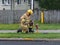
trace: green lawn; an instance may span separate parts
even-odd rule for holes
[[[38,23],[40,31],[41,30],[56,30],[60,29],[60,24],[44,24]],[[0,24],[0,30],[17,30],[19,28],[19,24]],[[34,28],[35,30],[35,25]]]
[[[46,23],[42,24],[40,23],[42,22],[38,21],[33,22],[36,24],[37,23],[39,27],[40,30],[59,30],[60,28],[60,24],[52,24],[54,23],[50,24],[44,24]]]
[[[60,29],[60,24],[39,24],[39,29],[44,30],[56,30]]]
[[[17,24],[0,24],[0,30],[15,30],[19,28],[19,25]]]
[[[48,34],[36,33],[28,33],[30,34],[18,33],[19,34],[15,33],[0,33],[0,38],[46,38],[50,39],[53,38],[51,39],[55,38],[53,39],[60,38],[60,33],[54,34],[52,33],[51,35],[50,33]]]

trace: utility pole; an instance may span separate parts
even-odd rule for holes
[[[33,11],[34,7],[34,0],[31,0],[31,8]]]

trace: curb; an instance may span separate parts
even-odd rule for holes
[[[43,39],[37,38],[39,39],[35,38],[0,38],[0,41],[60,41],[60,39]]]

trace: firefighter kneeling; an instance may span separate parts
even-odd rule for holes
[[[24,15],[22,15],[20,19],[20,23],[22,31],[22,32],[27,33],[28,33],[28,31],[32,28],[29,28],[30,18],[31,14],[33,14],[33,11],[30,9],[28,10],[27,11]]]

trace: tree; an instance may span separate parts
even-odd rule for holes
[[[56,9],[60,9],[60,0],[37,0],[39,4],[40,7],[46,9],[54,9],[52,10]]]

